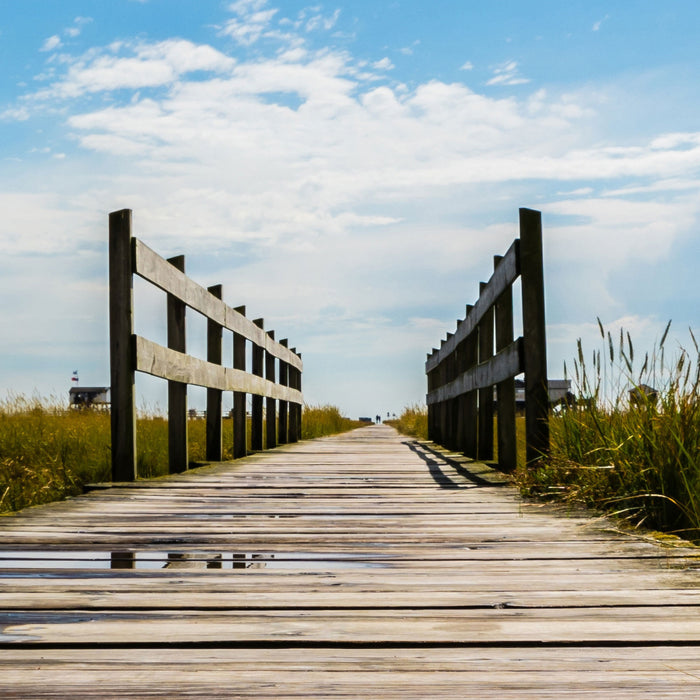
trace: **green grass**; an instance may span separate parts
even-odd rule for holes
[[[694,541],[700,540],[700,355],[693,336],[693,354],[681,348],[671,361],[667,361],[664,344],[669,330],[667,326],[660,343],[652,352],[636,358],[631,337],[622,330],[616,340],[599,325],[606,346],[605,353],[595,352],[588,367],[580,341],[574,367],[575,392],[581,398],[575,405],[550,418],[551,454],[539,470],[518,469],[516,478],[523,494],[581,504],[611,513],[635,525],[676,534]],[[638,403],[630,402],[629,390],[645,384],[659,390],[656,398],[642,395]]]
[[[516,417],[518,465],[513,478],[524,496],[584,505],[629,521],[632,526],[664,531],[700,543],[700,351],[691,330],[692,351],[680,347],[671,360],[665,347],[670,325],[666,327],[660,342],[649,354],[637,355],[630,335],[622,330],[614,337],[599,324],[605,352],[595,351],[586,364],[582,343],[578,340],[578,355],[573,364],[573,388],[578,397],[577,404],[550,415],[551,452],[538,469],[525,468],[524,417]],[[419,405],[405,408],[399,419],[389,422],[405,435],[427,440],[427,410]],[[656,398],[641,394],[638,403],[631,402],[629,391],[646,384],[658,390]]]
[[[0,403],[0,512],[15,511],[25,507],[58,500],[81,493],[85,484],[111,480],[111,437],[109,412],[67,409],[54,399],[10,397]],[[167,455],[168,449],[167,420],[161,416],[142,413],[137,420],[137,469],[140,479],[165,475],[168,471]],[[365,424],[342,417],[338,409],[332,406],[305,406],[302,420],[302,440],[343,432]],[[202,419],[188,420],[188,445],[190,462],[205,462],[206,436],[206,421]],[[223,421],[223,455],[225,460],[232,459],[233,437],[232,420],[228,418]],[[248,421],[248,444],[250,444],[250,421]]]
[[[428,421],[427,408],[418,404],[404,408],[398,419],[384,421],[385,423],[394,427],[402,434],[424,440],[428,440]]]

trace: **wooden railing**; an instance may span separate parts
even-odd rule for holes
[[[487,283],[481,283],[478,301],[466,307],[466,319],[457,322],[457,329],[443,340],[440,349],[433,349],[426,361],[429,438],[439,444],[479,460],[493,460],[494,386],[497,398],[497,441],[499,466],[506,471],[516,467],[515,388],[514,376],[525,373],[525,424],[526,458],[528,465],[534,466],[549,450],[548,401],[541,212],[520,208],[520,238],[515,240],[505,255],[494,257],[494,272]],[[513,303],[512,286],[519,276],[521,282],[523,336],[514,340]]]
[[[184,255],[165,260],[132,235],[132,212],[127,209],[109,214],[109,231],[112,470],[112,481],[131,481],[137,477],[135,372],[140,371],[168,380],[168,421],[169,469],[172,474],[188,469],[187,426],[187,384],[207,387],[206,459],[210,461],[222,460],[222,392],[233,391],[233,457],[246,456],[246,394],[252,394],[251,427],[251,450],[263,449],[263,423],[268,448],[280,443],[296,442],[301,436],[301,376],[303,367],[300,354],[284,340],[275,342],[273,331],[264,332],[263,318],[252,321],[245,317],[245,307],[230,308],[223,302],[221,284],[204,289],[184,275]],[[133,306],[133,274],[138,275],[167,293],[167,348],[134,333]],[[185,320],[186,306],[208,318],[207,362],[186,354]],[[222,366],[222,339],[224,330],[233,331],[233,368]],[[250,373],[246,367],[246,341],[252,343],[252,365]],[[263,398],[266,405],[263,417]]]

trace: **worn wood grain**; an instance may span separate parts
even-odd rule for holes
[[[135,336],[136,352],[136,369],[161,378],[183,383],[209,387],[220,390],[255,394],[260,396],[267,395],[292,402],[304,401],[301,393],[291,388],[272,383],[263,378],[249,374],[245,371],[213,364],[159,345],[140,336]]]
[[[246,338],[280,359],[301,370],[303,365],[298,355],[273,340],[250,320],[236,310],[229,307],[222,301],[181,272],[173,268],[160,256],[138,239],[134,239],[135,250],[134,255],[134,272],[221,326]]]
[[[286,445],[227,464],[210,466],[155,481],[113,485],[64,502],[31,509],[0,519],[0,687],[2,697],[468,697],[695,697],[700,689],[700,553],[695,547],[663,545],[644,533],[625,533],[603,518],[521,501],[503,479],[480,464],[401,436],[386,426],[372,426],[343,436]]]

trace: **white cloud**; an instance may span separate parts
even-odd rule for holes
[[[466,61],[460,68],[460,70],[469,71],[473,70],[474,66],[472,62],[470,61]]]
[[[0,120],[7,121],[27,121],[30,117],[30,111],[25,107],[18,107],[14,108],[9,108],[1,112],[0,113]]]
[[[65,35],[71,38],[75,38],[81,34],[83,26],[92,22],[92,18],[79,16],[74,19],[74,22],[72,26],[68,27],[63,31]]]
[[[174,39],[151,44],[142,43],[136,44],[116,43],[104,50],[93,50],[72,61],[64,78],[56,82],[48,88],[37,93],[38,97],[45,99],[56,98],[73,98],[86,93],[117,90],[126,88],[137,89],[171,84],[185,74],[197,71],[222,73],[231,70],[235,63],[233,59],[206,45],[198,45],[185,40]]]
[[[518,76],[518,63],[515,61],[507,61],[494,69],[494,75],[486,84],[490,86],[499,85],[506,86],[510,86],[529,83],[529,79]]]
[[[371,352],[378,357],[398,340],[407,345],[418,368],[431,347],[477,295],[479,279],[488,277],[493,253],[503,253],[516,234],[518,205],[543,208],[548,275],[560,280],[549,298],[568,307],[564,318],[573,325],[604,310],[612,317],[626,312],[610,281],[617,271],[666,256],[700,219],[700,132],[656,134],[644,138],[628,133],[623,145],[605,134],[606,110],[619,109],[616,100],[606,103],[590,91],[559,93],[552,89],[496,98],[458,82],[426,81],[398,85],[381,74],[393,64],[383,54],[361,61],[345,50],[313,48],[306,32],[322,11],[312,9],[283,23],[263,0],[247,0],[230,6],[242,43],[275,38],[270,50],[255,46],[252,58],[233,59],[225,50],[180,39],[153,42],[127,40],[52,63],[49,87],[0,114],[5,119],[27,118],[37,109],[65,114],[65,142],[50,143],[56,158],[40,156],[62,189],[68,205],[57,196],[9,192],[0,197],[10,223],[0,236],[0,250],[13,257],[92,249],[104,241],[107,210],[132,207],[139,236],[165,255],[183,251],[200,260],[201,283],[232,282],[232,303],[255,303],[270,321],[296,330],[294,340],[307,355],[328,347],[345,356]],[[522,85],[516,60],[498,66],[489,85]],[[318,374],[308,382],[324,401],[323,382]],[[101,93],[105,99],[91,101],[74,99]],[[75,233],[78,221],[89,222]]]
[[[328,16],[324,16],[320,13],[314,14],[306,20],[304,25],[305,31],[310,32],[318,30],[330,31],[335,26],[340,15],[340,9],[336,9],[332,15]]]
[[[374,69],[382,71],[391,70],[395,67],[388,57],[385,57],[373,63],[372,65]]]
[[[53,35],[45,40],[40,50],[42,52],[49,52],[61,47],[62,43],[60,37],[57,35]]]
[[[399,49],[399,52],[404,55],[413,55],[415,48],[421,43],[420,40],[414,40],[410,46],[406,46]]]
[[[226,22],[221,31],[222,35],[230,37],[240,44],[246,46],[252,45],[268,32],[271,21],[278,11],[277,9],[263,9],[267,4],[267,0],[239,0],[229,5],[229,10],[237,16]]]
[[[592,27],[592,31],[594,32],[598,32],[605,21],[609,19],[609,15],[607,13],[603,18],[595,22]]]

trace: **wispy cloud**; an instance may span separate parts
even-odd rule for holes
[[[239,0],[228,7],[236,16],[227,21],[221,31],[222,35],[229,36],[241,45],[248,46],[258,41],[267,31],[273,18],[277,13],[277,9],[263,9],[267,4],[266,0]]]
[[[494,69],[492,78],[486,84],[490,86],[511,86],[529,83],[529,79],[522,77],[518,74],[518,63],[515,61],[507,61]]]
[[[414,40],[411,45],[400,48],[399,52],[404,55],[413,55],[415,48],[421,43],[420,40]]]
[[[609,19],[609,15],[607,13],[603,18],[595,22],[592,27],[592,31],[594,32],[598,32],[603,24],[603,23]]]
[[[470,61],[466,61],[460,68],[460,70],[469,71],[473,70],[474,66],[472,62]]]
[[[160,41],[133,38],[79,52],[73,41],[48,58],[43,88],[4,108],[0,118],[14,121],[58,114],[50,143],[43,140],[26,160],[41,161],[42,191],[20,192],[6,177],[0,196],[8,222],[0,234],[0,250],[29,275],[50,277],[42,293],[51,297],[47,317],[58,318],[57,310],[79,308],[95,327],[56,322],[49,331],[66,335],[93,338],[90,355],[103,345],[105,211],[133,207],[139,236],[165,254],[192,251],[193,265],[207,257],[193,276],[204,284],[232,281],[229,302],[254,301],[270,321],[291,328],[312,369],[328,361],[321,351],[329,347],[342,358],[374,352],[372,363],[345,361],[355,390],[381,380],[366,373],[398,339],[412,354],[405,376],[419,368],[426,350],[463,309],[466,279],[473,278],[473,293],[493,253],[505,250],[515,235],[517,205],[532,205],[545,210],[548,275],[553,279],[552,305],[565,306],[569,327],[603,309],[621,318],[625,309],[611,281],[627,265],[650,264],[696,231],[700,215],[700,132],[627,134],[623,144],[605,132],[606,109],[619,111],[620,100],[605,101],[590,91],[523,90],[496,97],[493,90],[434,79],[403,80],[390,59],[410,51],[356,55],[321,35],[338,22],[338,15],[311,8],[287,17],[263,0],[243,0],[229,5],[228,30],[210,44],[174,38]],[[0,346],[14,332],[13,345],[35,346],[19,319],[30,311],[18,308],[0,318]],[[54,263],[57,256],[76,257],[92,259],[92,295],[73,287],[74,269]],[[524,85],[516,60],[495,67],[489,86]],[[315,369],[306,383],[312,399],[328,401],[322,370]],[[7,299],[15,298],[17,279],[2,278],[0,288]],[[393,354],[386,365],[396,372]]]
[[[372,65],[374,69],[382,71],[390,70],[394,68],[394,65],[388,57],[385,57],[373,63]]]
[[[46,39],[40,49],[41,52],[48,52],[53,51],[62,46],[62,41],[58,35],[52,35]]]
[[[92,18],[80,16],[76,17],[72,26],[68,27],[63,31],[65,35],[71,38],[75,38],[80,35],[84,26],[92,22]]]
[[[92,50],[75,59],[63,59],[68,66],[66,74],[47,88],[36,93],[34,97],[44,100],[56,98],[73,98],[83,94],[116,90],[126,88],[137,89],[171,84],[184,74],[200,71],[219,73],[229,71],[235,63],[233,59],[206,45],[197,45],[189,41],[173,39],[155,43],[132,43],[119,42],[103,49]]]

